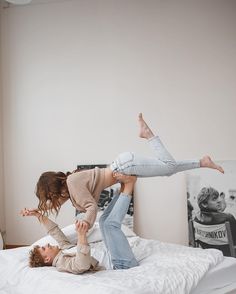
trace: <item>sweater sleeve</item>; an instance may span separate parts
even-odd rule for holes
[[[79,191],[74,197],[76,201],[83,209],[84,207],[85,212],[83,220],[87,222],[89,224],[90,228],[92,227],[95,221],[97,213],[97,204],[95,200],[91,194],[88,190],[86,192],[84,189],[84,191],[80,193]]]
[[[65,235],[58,226],[58,225],[51,220],[49,219],[46,220],[48,221],[44,223],[44,225],[46,229],[48,234],[56,240],[60,248],[63,249],[70,248],[75,245],[70,243],[70,242]]]
[[[78,244],[76,254],[61,254],[55,265],[57,267],[58,271],[69,272],[75,274],[81,274],[89,270],[94,270],[99,269],[98,266],[98,262],[95,258],[91,257],[90,251],[90,247],[86,245],[82,245]]]
[[[90,228],[92,227],[96,219],[97,211],[97,203],[86,185],[80,184],[79,184],[71,178],[67,181],[68,188],[71,196],[76,204],[76,208],[80,210],[81,211],[85,212],[83,220],[87,222],[89,224]]]

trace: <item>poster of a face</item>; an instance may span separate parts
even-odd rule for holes
[[[230,224],[231,231],[234,242],[236,245],[236,161],[221,161],[217,163],[224,167],[225,173],[223,174],[215,170],[207,169],[197,169],[186,172],[187,188],[188,221],[193,224],[194,233],[200,247],[205,248],[213,248],[220,249],[224,255],[230,256],[229,246],[225,244],[228,242],[225,224],[227,220]],[[192,245],[192,236],[190,232],[189,237],[189,244]]]

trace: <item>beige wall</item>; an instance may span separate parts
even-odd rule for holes
[[[2,104],[2,90],[1,77],[0,80],[0,230],[1,232],[5,231],[5,215],[4,210],[5,212],[4,205],[4,191],[3,186],[4,182],[3,175],[3,144],[2,140],[3,130],[3,122],[2,117],[3,113]],[[0,77],[2,76],[1,57],[0,59]],[[1,25],[0,27],[0,38],[1,36]],[[0,23],[1,21],[1,11],[0,13]],[[1,45],[0,47],[0,57],[1,55]]]
[[[3,11],[3,23],[4,29],[1,41],[3,45],[4,129],[4,160],[7,243],[29,244],[42,235],[44,230],[35,222],[18,216],[20,208],[36,206],[37,200],[34,194],[35,184],[40,173],[47,170],[72,170],[80,163],[109,162],[121,151],[130,150],[147,154],[149,150],[145,143],[138,139],[136,117],[138,112],[142,111],[154,129],[161,137],[176,159],[197,158],[208,152],[216,159],[236,159],[236,147],[234,118],[236,109],[235,91],[236,63],[235,53],[236,45],[236,2],[232,0],[218,1],[163,1],[139,0],[111,1],[78,0],[74,1],[33,1],[32,5],[21,7],[11,7]],[[185,187],[184,174],[179,174],[170,178],[140,179],[136,187],[135,228],[141,236],[179,243],[187,243]],[[73,209],[69,203],[62,209],[58,221],[62,226],[73,222]]]
[[[5,231],[5,217],[4,200],[4,189],[3,168],[3,153],[2,136],[2,123],[0,126],[0,231],[3,232]],[[1,109],[0,110],[0,118],[2,115],[2,108],[0,104]],[[1,104],[1,100],[0,101]],[[0,98],[1,99],[1,96]]]

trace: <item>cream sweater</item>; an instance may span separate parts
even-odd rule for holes
[[[87,170],[71,174],[67,179],[67,184],[70,195],[70,198],[74,207],[81,212],[85,212],[84,221],[88,222],[91,228],[96,220],[97,210],[98,207],[97,204],[101,193],[104,188],[104,184],[105,170],[104,168],[101,169],[97,167],[93,168],[95,169]]]
[[[65,253],[62,251],[76,246],[70,243],[70,242],[64,234],[59,228],[58,225],[49,219],[43,224],[47,230],[48,234],[50,234],[58,243],[61,250],[59,252],[56,256],[53,261],[52,266],[56,267],[58,271],[68,272],[75,274],[79,274],[83,273],[87,271],[95,271],[104,269],[98,265],[98,261],[90,255],[90,246],[88,245],[77,244],[77,248],[76,253]]]

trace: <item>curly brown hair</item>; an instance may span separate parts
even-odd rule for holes
[[[41,247],[37,245],[30,251],[29,256],[29,266],[32,267],[40,267],[47,266],[49,265],[45,263],[43,258],[38,249]]]
[[[66,174],[62,172],[58,172],[48,171],[49,172],[44,172],[40,177],[37,183],[36,188],[36,195],[39,199],[39,203],[38,208],[42,215],[48,215],[48,211],[51,213],[56,212],[57,215],[61,207],[61,204],[60,200],[67,199],[69,198],[69,193],[66,182],[67,176],[71,174],[70,171]]]

